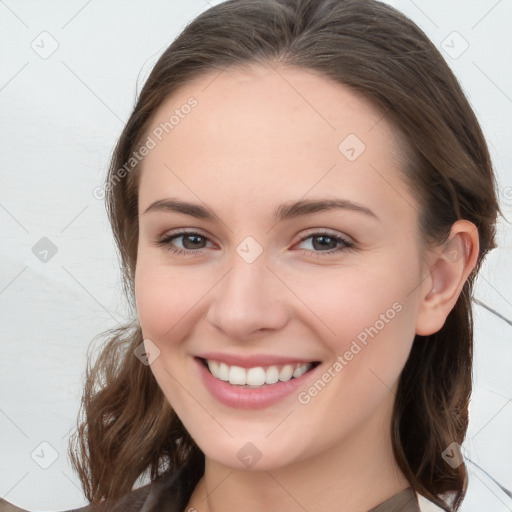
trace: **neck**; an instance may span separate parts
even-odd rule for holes
[[[195,489],[185,510],[201,512],[234,512],[242,509],[246,512],[259,512],[263,510],[284,510],[296,512],[323,512],[327,510],[342,510],[346,512],[359,512],[371,509],[410,485],[396,463],[392,450],[390,432],[390,409],[384,414],[376,414],[364,425],[359,425],[354,431],[335,447],[330,446],[313,457],[297,461],[291,464],[264,471],[235,469],[223,466],[210,459],[205,459],[205,472]]]

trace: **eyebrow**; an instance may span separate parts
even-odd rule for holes
[[[301,200],[294,202],[282,204],[275,210],[273,218],[277,222],[329,210],[338,209],[342,209],[357,212],[373,218],[378,219],[377,215],[370,209],[362,205],[346,199],[319,199],[317,200]],[[143,214],[151,212],[177,212],[208,221],[216,221],[216,216],[210,210],[200,205],[179,200],[172,198],[166,198],[154,202],[145,210]]]

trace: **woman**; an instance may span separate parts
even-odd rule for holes
[[[467,487],[467,473],[458,449],[467,431],[472,357],[471,290],[483,258],[495,245],[495,223],[499,210],[492,167],[482,131],[455,77],[434,46],[415,24],[387,5],[367,0],[229,0],[204,12],[189,24],[159,59],[145,85],[115,149],[105,187],[109,216],[121,257],[127,295],[134,307],[134,323],[112,331],[97,361],[88,368],[81,423],[69,452],[91,506],[80,510],[262,511],[273,510],[416,511],[420,494],[448,512],[459,509]],[[153,483],[133,491],[135,482],[146,475]]]

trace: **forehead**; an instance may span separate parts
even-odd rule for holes
[[[266,201],[277,203],[306,196],[339,196],[373,206],[387,215],[403,215],[404,210],[410,214],[413,201],[400,175],[401,162],[397,134],[381,113],[354,91],[314,72],[292,68],[255,66],[250,68],[208,73],[180,89],[164,101],[152,119],[146,133],[156,145],[142,161],[139,200],[141,207],[169,195],[191,200],[200,199],[213,208],[226,208],[226,197],[233,212],[239,207],[256,207]]]

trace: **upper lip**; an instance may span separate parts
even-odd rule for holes
[[[283,356],[267,354],[250,355],[250,354],[239,355],[217,352],[210,352],[197,355],[197,357],[204,359],[227,363],[228,366],[238,366],[244,368],[249,368],[261,366],[266,366],[292,364],[304,364],[316,362],[319,360],[299,358],[291,356]]]

